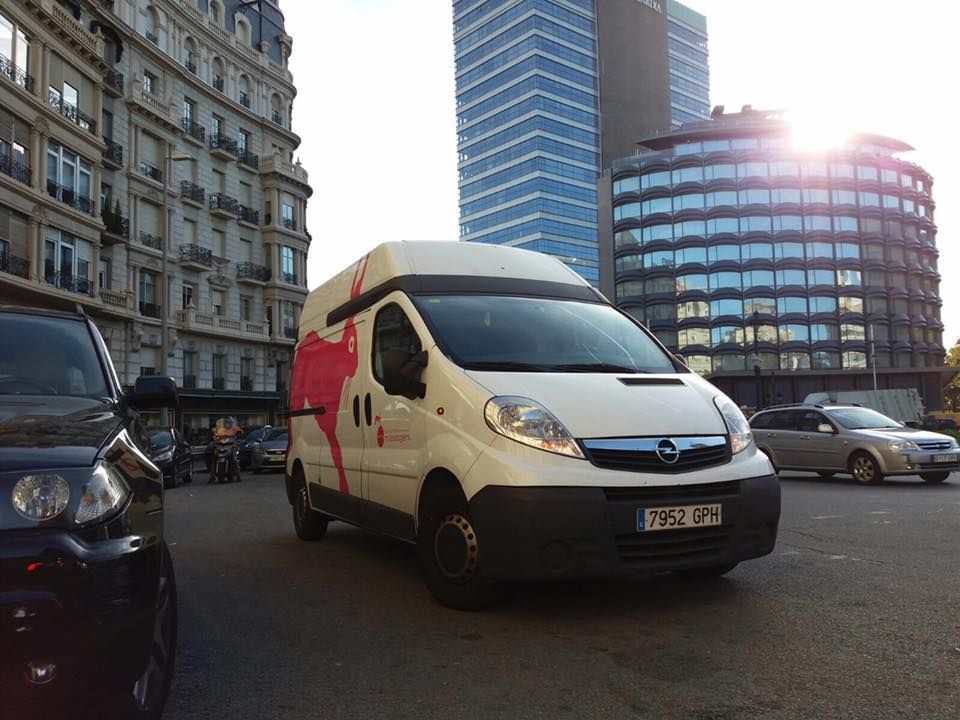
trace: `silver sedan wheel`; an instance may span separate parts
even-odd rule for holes
[[[864,484],[873,484],[879,480],[879,471],[875,461],[867,455],[858,455],[853,461],[851,469],[852,475],[857,482]]]

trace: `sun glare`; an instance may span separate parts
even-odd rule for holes
[[[791,145],[798,150],[812,152],[823,151],[843,145],[852,133],[851,129],[842,123],[837,122],[836,118],[823,114],[818,115],[791,113],[788,117],[791,126],[790,141]]]

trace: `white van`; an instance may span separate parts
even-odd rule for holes
[[[754,445],[746,419],[732,401],[669,354],[650,333],[557,260],[541,254],[507,247],[451,242],[384,243],[309,295],[303,309],[291,385],[287,489],[297,533],[303,540],[321,539],[330,520],[341,520],[416,544],[428,588],[442,605],[477,609],[495,599],[506,581],[675,571],[706,577],[724,574],[740,561],[772,552],[780,513],[780,485],[768,460]]]

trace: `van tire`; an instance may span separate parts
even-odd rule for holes
[[[321,539],[325,536],[329,521],[327,517],[311,509],[309,503],[306,483],[302,469],[298,465],[294,471],[293,481],[296,489],[292,510],[295,531],[298,538],[304,541],[316,541]]]
[[[878,484],[884,479],[878,463],[874,457],[868,453],[863,451],[859,451],[850,456],[849,463],[849,470],[857,482],[865,485]]]
[[[459,484],[451,479],[446,482],[428,485],[421,500],[420,519],[417,536],[417,552],[426,585],[437,602],[449,608],[470,611],[482,609],[496,603],[503,596],[503,587],[484,578],[480,561],[480,547],[476,533],[471,523],[468,504]]]
[[[921,473],[920,476],[927,484],[936,484],[941,483],[947,480],[951,472],[944,472],[929,472]]]

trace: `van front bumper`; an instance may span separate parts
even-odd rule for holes
[[[739,480],[693,485],[641,487],[550,487],[486,486],[469,500],[471,518],[479,540],[483,573],[489,580],[532,580],[648,574],[721,565],[770,554],[775,544],[780,513],[780,485],[776,474]],[[637,510],[644,508],[702,505],[721,504],[720,526],[637,532]]]

